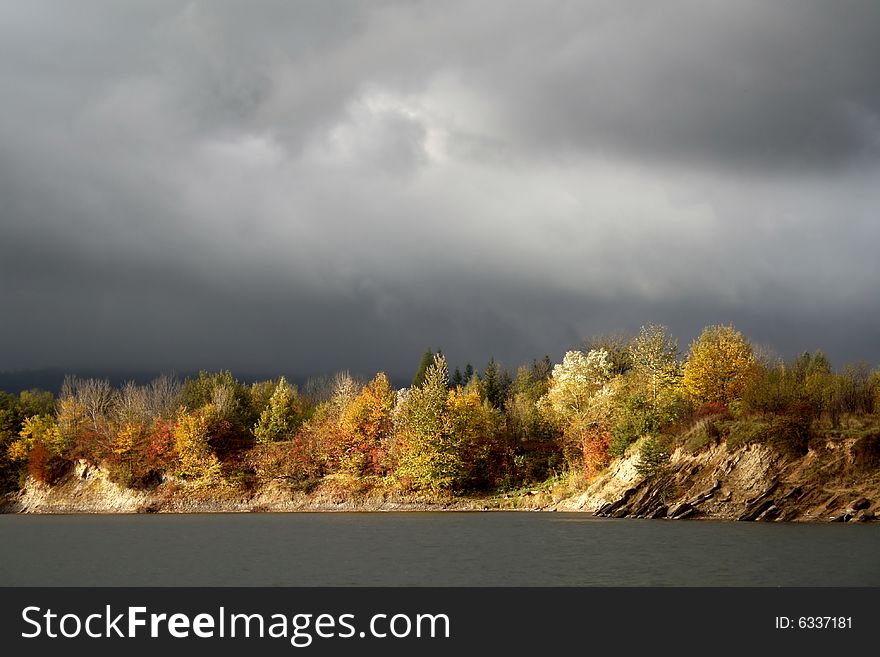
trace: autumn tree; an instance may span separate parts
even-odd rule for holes
[[[622,332],[613,332],[592,336],[585,339],[582,344],[582,352],[587,353],[594,351],[605,351],[609,362],[611,375],[625,374],[632,366],[629,348],[631,341],[631,336]]]
[[[23,425],[28,418],[35,416],[48,417],[52,415],[54,407],[54,398],[51,393],[37,390],[24,390],[17,395],[0,390],[0,494],[13,490],[20,485],[27,464],[25,457],[17,458],[10,454],[10,447],[21,439],[20,433]]]
[[[697,401],[727,404],[734,400],[739,399],[754,373],[755,359],[751,345],[743,335],[732,326],[718,325],[705,328],[702,333],[691,345],[683,370],[683,386]]]
[[[221,472],[220,463],[209,444],[209,428],[211,409],[207,407],[190,412],[181,410],[172,431],[175,450],[179,459],[179,474],[201,484],[209,484],[218,479]]]
[[[517,375],[511,386],[510,393],[505,404],[506,420],[511,435],[521,442],[548,440],[553,434],[552,425],[540,411],[538,404],[539,400],[548,392],[548,379],[540,378],[531,367],[522,366],[517,369]]]
[[[669,336],[665,327],[652,324],[641,327],[640,332],[627,347],[633,375],[644,380],[649,388],[652,402],[656,403],[659,392],[663,389],[676,383],[679,378],[679,368],[678,361],[679,349],[676,340]]]
[[[546,413],[557,422],[563,432],[563,450],[571,466],[583,466],[587,472],[594,472],[605,463],[609,439],[608,426],[593,417],[596,403],[608,396],[608,385],[612,379],[613,366],[605,349],[596,349],[586,353],[572,350],[566,353],[562,363],[554,366],[547,393],[539,403]]]
[[[554,413],[565,422],[582,417],[588,409],[590,400],[610,379],[612,374],[612,365],[607,351],[603,349],[596,349],[586,353],[579,351],[570,351],[566,353],[561,364],[556,364],[553,369],[547,394],[547,402]]]
[[[453,453],[449,465],[451,487],[457,490],[485,488],[494,484],[503,475],[505,456],[505,447],[498,439],[501,422],[501,414],[488,400],[484,400],[475,386],[450,390],[447,397],[443,430],[444,438]]]
[[[536,361],[530,366],[519,366],[505,403],[505,412],[504,417],[506,432],[512,444],[513,456],[513,465],[517,476],[526,481],[545,479],[551,470],[559,465],[561,454],[557,440],[558,432],[554,422],[541,412],[538,402],[547,392],[552,364],[544,365],[543,361]]]
[[[258,416],[251,408],[248,388],[236,379],[228,369],[213,373],[201,370],[197,378],[189,378],[184,382],[180,394],[180,403],[191,411],[208,406],[212,406],[211,415],[216,420],[225,420],[241,429],[249,429],[256,423]]]
[[[455,446],[444,431],[446,415],[448,373],[445,358],[437,354],[428,368],[421,386],[411,388],[401,399],[401,407],[396,411],[395,444],[396,475],[414,488],[441,491],[451,489],[458,475],[459,461]]]
[[[50,415],[34,415],[24,421],[17,440],[9,446],[9,456],[13,461],[26,462],[29,475],[43,483],[52,484],[63,474],[70,462],[65,458],[67,445],[54,418]]]
[[[380,371],[342,411],[339,421],[341,432],[338,448],[340,466],[347,471],[356,474],[381,474],[384,469],[384,453],[391,438],[393,427],[392,411],[395,399],[395,394],[386,375]]]

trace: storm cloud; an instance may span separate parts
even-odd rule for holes
[[[686,343],[706,324],[733,322],[750,337],[786,356],[822,347],[836,360],[880,361],[878,269],[880,186],[880,5],[873,2],[506,2],[11,2],[0,5],[0,368],[217,369],[304,375],[345,369],[407,377],[426,346],[444,349],[452,364],[483,363],[491,355],[511,365],[548,353],[554,358],[590,334],[637,330],[642,323],[663,322]]]

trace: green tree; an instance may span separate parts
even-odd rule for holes
[[[267,443],[290,438],[297,428],[300,419],[296,403],[297,399],[296,392],[282,375],[270,398],[268,404],[263,410],[254,429],[254,436],[259,443]]]
[[[434,361],[434,355],[431,349],[429,347],[423,354],[416,373],[413,379],[411,386],[413,389],[423,385],[428,370]]]
[[[444,431],[446,418],[448,369],[445,360],[439,353],[428,368],[421,386],[411,388],[404,397],[398,413],[395,429],[395,454],[397,465],[396,474],[413,488],[440,491],[450,491],[459,474],[460,461],[455,445]]]
[[[487,401],[494,407],[499,409],[503,408],[504,402],[505,391],[501,374],[494,358],[490,358],[484,371],[482,379],[483,387],[483,392]]]
[[[196,379],[189,378],[184,382],[181,393],[182,404],[192,411],[208,405],[212,406],[212,418],[219,420],[226,420],[240,428],[247,429],[253,426],[259,416],[251,409],[249,389],[238,381],[228,369],[213,373],[201,371]]]

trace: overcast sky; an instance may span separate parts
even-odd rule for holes
[[[871,1],[603,2],[562,1],[342,2],[28,2],[0,3],[0,368],[213,369],[303,375],[343,369],[410,377],[425,347],[442,348],[453,366],[494,357],[511,366],[547,353],[554,359],[589,335],[665,323],[685,346],[705,325],[732,322],[752,339],[786,356],[821,347],[836,361],[880,361],[880,3]]]

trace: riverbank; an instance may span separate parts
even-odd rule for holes
[[[639,472],[637,451],[615,461],[600,475],[579,488],[569,481],[556,480],[534,488],[480,497],[436,497],[403,494],[387,487],[380,479],[366,480],[334,476],[326,477],[309,490],[302,490],[280,478],[247,492],[231,487],[199,487],[171,476],[147,489],[129,489],[112,482],[105,471],[80,460],[52,487],[29,479],[23,489],[6,497],[1,508],[4,513],[50,514],[55,513],[165,513],[340,511],[466,511],[511,510],[584,512],[602,516],[667,519],[699,518],[750,521],[875,522],[880,509],[880,476],[875,468],[860,467],[858,440],[840,439],[816,446],[802,456],[785,455],[758,443],[732,449],[723,441],[705,446],[694,454],[680,446],[658,472],[648,478]]]

